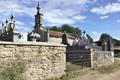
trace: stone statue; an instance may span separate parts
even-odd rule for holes
[[[64,31],[64,34],[62,36],[62,44],[67,45],[69,46],[68,41],[68,39],[66,31]]]

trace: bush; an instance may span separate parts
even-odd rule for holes
[[[0,80],[26,80],[26,78],[24,74],[26,69],[25,66],[25,64],[23,60],[22,59],[18,59],[16,60],[10,60],[8,64],[7,62],[6,68],[5,66],[4,68],[0,73]]]

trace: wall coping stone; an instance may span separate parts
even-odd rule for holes
[[[0,45],[20,45],[33,46],[49,46],[62,47],[67,47],[67,45],[65,45],[57,43],[45,42],[8,42],[0,41]]]

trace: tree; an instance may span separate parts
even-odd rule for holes
[[[114,47],[115,46],[120,46],[120,40],[115,39],[110,36],[110,35],[106,33],[102,33],[104,34],[101,34],[99,41],[94,42],[99,46],[101,46],[104,40],[105,41],[111,40],[111,41]]]
[[[49,28],[50,30],[63,32],[65,31],[71,35],[73,36],[80,37],[81,35],[81,31],[77,26],[76,28],[73,26],[68,25],[70,24],[65,24],[61,26],[62,27],[53,26]]]
[[[102,45],[104,42],[105,41],[111,40],[113,43],[113,39],[109,34],[105,33],[102,33],[99,39],[100,40],[95,42],[98,46],[102,46]]]
[[[76,35],[78,37],[80,37],[81,33],[81,31],[78,27],[76,28],[72,26],[71,26],[68,24],[64,24],[63,26],[62,24],[61,30],[63,31],[67,31],[65,32],[70,33]]]
[[[51,28],[50,26],[50,30],[57,31],[61,31],[61,28],[60,28],[56,26],[52,26]]]
[[[88,39],[90,44],[94,43],[93,42],[93,41],[92,37],[88,34],[86,34],[86,35]]]
[[[120,40],[114,39],[113,38],[113,42],[114,46],[120,46]]]
[[[101,35],[99,41],[104,41],[105,39],[105,41],[114,39],[109,35],[110,34],[104,33],[102,34]]]

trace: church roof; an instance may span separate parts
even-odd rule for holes
[[[52,37],[62,38],[62,35],[65,33],[57,31],[49,30],[49,36]],[[75,39],[75,37],[70,35],[71,34],[68,34],[68,38],[71,39]]]

